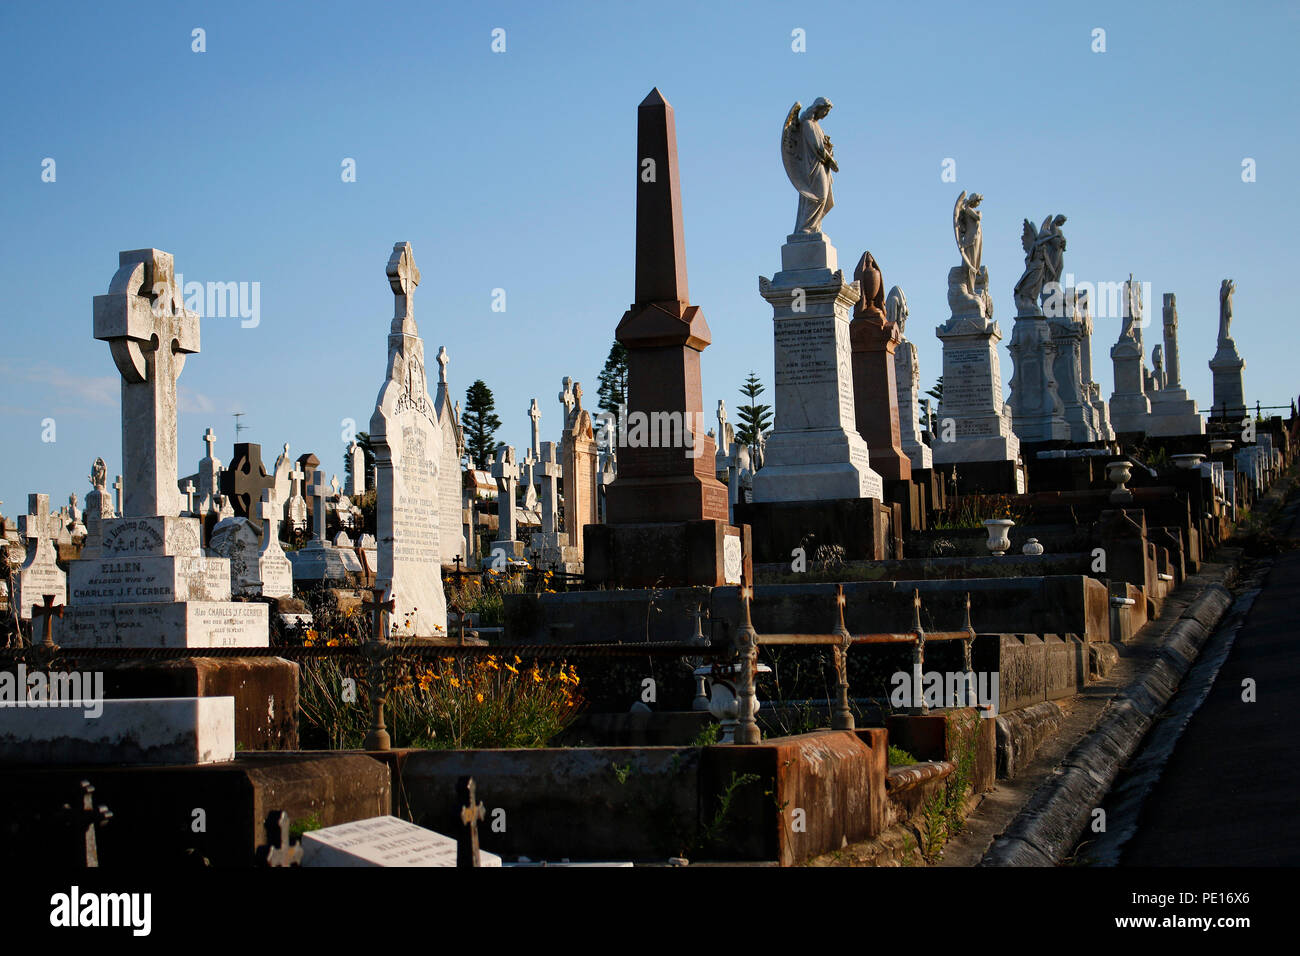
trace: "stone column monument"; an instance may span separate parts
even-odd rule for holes
[[[754,475],[754,503],[872,498],[883,499],[882,477],[871,468],[867,445],[857,430],[849,314],[861,297],[860,286],[847,281],[839,267],[836,249],[821,229],[822,219],[833,206],[832,173],[839,170],[820,124],[833,105],[820,97],[805,111],[798,102],[787,113],[781,139],[782,157],[788,177],[800,196],[796,227],[781,249],[782,269],[770,279],[759,276],[760,293],[773,309],[775,352],[774,430],[766,445],[761,469]]]
[[[727,490],[715,477],[715,444],[705,435],[700,356],[712,339],[703,312],[689,301],[674,112],[656,88],[639,105],[637,123],[637,192],[635,300],[617,325],[616,339],[628,349],[627,422],[620,422],[617,475],[606,491],[606,524],[590,524],[582,533],[585,570],[588,583],[711,585],[739,582],[742,550],[739,532],[728,524]],[[593,466],[591,500],[595,505],[599,479]],[[565,474],[566,517],[571,514],[569,479]]]
[[[962,492],[1019,493],[1024,491],[1023,473],[1019,467],[1019,440],[1013,430],[1011,408],[1004,401],[998,348],[1002,333],[992,317],[993,307],[987,269],[975,254],[983,249],[977,220],[971,225],[969,211],[979,193],[967,198],[958,198],[955,217],[961,264],[950,270],[948,280],[949,319],[935,330],[943,346],[943,391],[934,432],[933,459],[936,468],[961,464]],[[1036,301],[1041,286],[1024,289],[1026,296]]]
[[[1217,350],[1209,364],[1213,377],[1213,401],[1212,416],[1238,422],[1246,415],[1243,374],[1246,363],[1238,353],[1230,328],[1233,312],[1232,297],[1235,291],[1235,283],[1230,279],[1223,279],[1220,288],[1220,318]]]
[[[1026,269],[1015,290],[1017,313],[1009,346],[1014,368],[1010,388],[1010,399],[1015,433],[1022,443],[1062,443],[1071,439],[1070,430],[1065,419],[1065,407],[1055,373],[1058,341],[1048,320],[1063,321],[1067,320],[1060,280],[1066,243],[1060,227],[1066,222],[1066,216],[1047,217],[1037,231],[1029,220],[1023,220],[1022,243],[1026,256]]]
[[[1114,390],[1110,399],[1110,420],[1115,431],[1119,433],[1146,433],[1152,404],[1146,390],[1147,376],[1141,339],[1142,335],[1143,315],[1140,288],[1131,275],[1125,285],[1123,306],[1124,320],[1119,339],[1110,352],[1114,369]]]
[[[1204,435],[1204,421],[1194,400],[1189,397],[1180,380],[1180,362],[1177,335],[1178,320],[1175,293],[1165,293],[1163,297],[1164,381],[1158,391],[1150,396],[1150,413],[1147,430],[1148,436]]]
[[[888,318],[882,275],[878,264],[869,251],[863,254],[855,271],[855,281],[861,290],[859,300],[855,305],[850,330],[856,429],[868,446],[873,470],[887,481],[905,481],[911,479],[911,461],[902,449],[896,385],[895,355],[902,334],[897,324]]]

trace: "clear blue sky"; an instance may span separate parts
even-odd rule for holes
[[[446,344],[456,394],[481,376],[496,393],[504,441],[527,443],[529,399],[539,397],[544,437],[558,438],[560,378],[577,377],[591,397],[616,324],[633,297],[635,108],[656,84],[676,109],[691,296],[707,317],[715,340],[704,356],[706,411],[722,396],[733,407],[748,369],[772,383],[772,312],[758,294],[757,276],[773,274],[797,204],[778,157],[778,129],[790,104],[826,95],[836,106],[825,124],[842,168],[826,228],[848,270],[866,248],[907,295],[926,388],[942,370],[934,327],[946,318],[946,273],[958,261],[949,218],[959,189],[984,193],[984,252],[1005,337],[1010,336],[1022,219],[1067,214],[1066,270],[1088,281],[1150,280],[1156,312],[1163,291],[1178,293],[1184,385],[1208,405],[1220,279],[1236,279],[1234,335],[1245,359],[1247,399],[1285,405],[1296,392],[1297,85],[1293,73],[1300,18],[1295,4],[982,4],[373,4],[263,4],[7,4],[0,8],[0,71],[4,84],[0,182],[0,492],[5,514],[20,514],[30,490],[83,497],[94,455],[119,472],[118,378],[106,345],[91,338],[91,298],[106,291],[120,250],[152,246],[171,252],[187,280],[261,283],[261,325],[208,317],[181,380],[180,474],[194,471],[210,425],[228,462],[236,409],[271,461],[285,441],[342,474],[342,420],[367,425],[383,375],[392,299],[383,270],[394,241],[410,240],[423,275],[415,310],[430,355]],[[1093,367],[1107,397],[1117,322],[1097,321]],[[940,181],[943,158],[957,160],[957,183]],[[1257,182],[1241,182],[1242,158],[1257,160]],[[356,159],[357,183],[340,181],[343,158]],[[42,419],[56,419],[57,441],[41,442]],[[206,53],[191,52],[193,28],[206,29]],[[806,30],[807,53],[791,52],[793,29]],[[506,289],[507,312],[491,311],[493,288]],[[494,27],[506,29],[506,53],[491,52]],[[1090,51],[1095,27],[1106,29],[1106,53]],[[41,182],[44,158],[56,160],[56,182]]]

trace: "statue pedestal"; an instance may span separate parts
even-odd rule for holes
[[[858,290],[838,268],[836,251],[824,234],[791,235],[782,249],[782,270],[770,280],[760,276],[760,293],[773,308],[775,348],[775,429],[765,446],[764,467],[753,476],[754,502],[830,500],[849,498],[883,498],[882,477],[871,468],[867,445],[857,430],[850,335],[850,312],[858,297]]]
[[[1238,420],[1246,415],[1243,374],[1245,362],[1238,353],[1234,342],[1230,337],[1220,341],[1215,356],[1209,363],[1213,378],[1213,399],[1212,416]]]
[[[1015,463],[1019,455],[1019,439],[1013,431],[1010,409],[1003,402],[1000,363],[997,347],[1001,334],[997,324],[978,317],[955,317],[935,330],[943,345],[943,394],[933,449],[933,461],[936,466],[957,463]],[[1018,468],[998,468],[998,474],[1022,474]],[[1009,492],[1024,492],[1017,478],[1016,487],[1004,489]]]
[[[1010,405],[1012,410],[1014,431],[1020,441],[1035,443],[1071,440],[1070,429],[1066,422],[1054,369],[1057,348],[1047,319],[1041,315],[1017,315],[1009,350],[1013,359],[1014,370],[1010,386]]]
[[[1113,361],[1115,389],[1110,398],[1110,418],[1114,431],[1118,433],[1145,433],[1148,427],[1151,408],[1150,398],[1145,394],[1142,347],[1132,336],[1124,336],[1111,349],[1110,354]]]

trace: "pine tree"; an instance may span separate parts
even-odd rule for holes
[[[943,376],[939,375],[934,386],[925,393],[934,400],[934,411],[937,412],[942,400],[943,386]]]
[[[628,363],[628,353],[626,347],[616,340],[611,347],[603,369],[598,376],[598,409],[619,414],[620,406],[625,404],[627,399]]]
[[[748,404],[739,405],[737,409],[741,423],[735,430],[735,439],[754,448],[761,436],[772,424],[771,406],[757,403],[757,397],[766,390],[752,369],[740,392],[748,400]]]
[[[495,433],[501,424],[500,419],[494,414],[495,402],[491,391],[482,380],[476,380],[467,390],[462,420],[466,452],[472,467],[483,470],[489,469],[496,447]]]

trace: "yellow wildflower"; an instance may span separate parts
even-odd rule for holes
[[[452,687],[456,688],[460,688],[460,683],[459,679],[453,676],[449,678],[449,682]]]
[[[512,673],[518,675],[519,672],[517,668],[507,662],[504,666]]]
[[[476,701],[481,704],[484,702],[484,695],[480,692],[476,694]]]

